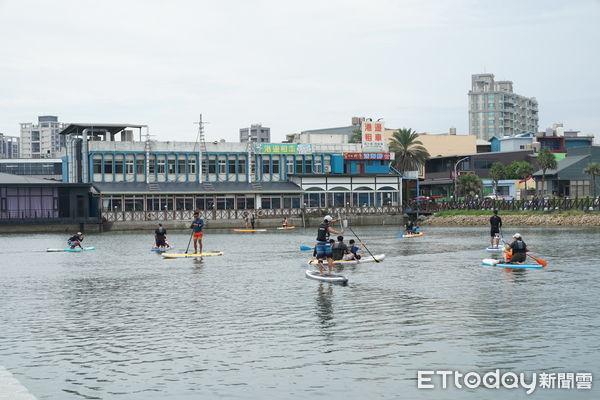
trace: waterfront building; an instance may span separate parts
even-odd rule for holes
[[[506,136],[494,136],[489,139],[489,143],[491,148],[490,151],[495,152],[513,151],[524,150],[539,150],[539,144],[535,144],[535,136],[531,134],[520,134],[522,135]]]
[[[65,145],[64,137],[58,134],[66,125],[58,121],[58,117],[54,116],[38,116],[38,124],[32,123],[21,123],[20,132],[20,150],[21,158],[55,158],[59,156],[61,148]]]
[[[542,186],[542,171],[538,170],[533,175],[537,185],[537,190],[545,195],[549,194],[558,196],[571,197],[583,197],[592,195],[591,184],[591,176],[584,173],[584,169],[592,162],[600,163],[600,146],[587,146],[583,147],[574,147],[568,150],[566,157],[557,161],[557,169],[547,170],[545,178],[545,186]],[[600,195],[600,177],[596,177],[596,196]]]
[[[255,143],[250,146],[246,143],[216,142],[212,143],[144,141],[134,141],[130,134],[125,141],[120,135],[129,128],[139,130],[141,136],[145,125],[117,124],[71,124],[60,133],[67,137],[64,181],[90,183],[101,192],[103,214],[125,211],[162,212],[166,210],[207,210],[302,209],[306,205],[351,206],[397,204],[401,196],[401,179],[397,177],[393,182],[387,182],[393,155],[385,152],[362,152],[361,144]],[[334,186],[335,178],[339,178],[339,184]],[[322,191],[317,197],[313,192]]]
[[[19,137],[11,136],[6,135],[0,132],[0,159],[10,159],[19,158],[20,150],[20,141]]]
[[[31,177],[0,173],[0,224],[9,225],[34,224],[83,224],[87,223],[96,224],[100,222],[98,215],[97,194],[90,184],[73,184],[40,179]]]
[[[40,179],[45,179],[58,181],[62,181],[63,167],[63,159],[18,159],[0,159],[0,173],[6,173],[16,175],[28,176]]]
[[[513,93],[513,81],[494,81],[494,74],[472,74],[472,87],[468,93],[469,101],[469,133],[481,139],[487,140],[494,136],[509,136],[521,134],[535,134],[538,130],[538,104],[535,97],[527,97]]]
[[[480,153],[457,155],[441,157],[433,157],[426,161],[425,166],[425,178],[421,183],[421,194],[431,196],[449,198],[453,195],[455,179],[458,175],[473,173],[483,179],[488,178],[489,171],[494,162],[500,162],[507,165],[515,161],[525,161],[533,163],[533,150],[520,150],[511,152],[496,152]],[[456,166],[456,176],[454,173]]]
[[[565,130],[562,123],[555,123],[552,127],[548,128],[543,132],[538,133],[536,139],[540,144],[540,148],[547,148],[556,153],[566,153],[571,149],[578,147],[589,147],[593,145],[594,139],[594,135],[580,135],[580,131],[569,130]]]
[[[264,127],[260,124],[253,124],[248,128],[240,128],[240,143],[254,142],[255,143],[270,143],[271,139],[270,128]]]

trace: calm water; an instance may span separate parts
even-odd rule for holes
[[[390,398],[432,399],[453,398],[493,399],[520,398],[598,398],[600,383],[600,296],[598,250],[599,230],[519,228],[529,246],[551,264],[544,270],[513,271],[481,266],[488,228],[425,228],[426,237],[398,240],[395,228],[357,227],[356,231],[375,253],[386,253],[385,262],[343,268],[350,281],[348,286],[324,284],[304,278],[308,253],[297,251],[299,245],[312,245],[316,229],[271,233],[243,234],[208,232],[205,236],[205,251],[224,250],[226,256],[192,260],[165,260],[148,250],[152,239],[149,233],[116,233],[90,234],[85,242],[98,250],[84,253],[45,253],[45,247],[62,247],[68,235],[0,235],[0,365],[6,367],[39,399],[65,399],[330,398],[339,399]],[[592,372],[596,381],[594,391],[538,390],[530,397],[522,390],[417,390],[416,371],[438,369],[485,372],[497,368],[521,372]],[[185,249],[189,235],[185,232],[169,235],[176,247]]]

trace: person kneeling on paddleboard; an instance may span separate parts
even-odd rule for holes
[[[167,247],[167,241],[166,243],[167,237],[166,239],[167,230],[159,223],[154,235],[155,239],[155,248],[163,248]]]
[[[410,218],[405,225],[407,235],[408,234],[413,234],[413,230],[414,226],[413,222]]]
[[[72,236],[72,237],[68,239],[68,246],[72,249],[73,249],[78,246],[82,249],[81,242],[83,241],[84,237],[84,235],[80,232],[76,232],[78,233]]]
[[[201,254],[203,247],[202,243],[204,222],[200,215],[198,211],[195,211],[193,215],[194,219],[190,227],[193,231],[194,254]],[[198,250],[199,247],[199,252]]]
[[[352,238],[349,242],[349,249],[352,255],[353,255],[353,259],[358,260],[360,260],[361,256],[361,255],[357,254],[360,249],[361,248],[355,245],[355,240],[353,239]]]
[[[332,256],[334,260],[334,261],[341,260],[345,260],[344,255],[347,253],[348,249],[347,245],[343,242],[343,236],[338,236],[337,238],[337,242],[335,242],[332,248]]]
[[[323,275],[323,261],[327,259],[328,267],[328,272],[331,276],[334,264],[333,261],[333,252],[331,247],[328,242],[330,234],[335,234],[340,235],[344,233],[344,231],[339,232],[334,230],[330,225],[333,221],[332,216],[326,215],[322,224],[319,226],[316,241],[315,252],[316,250],[316,257],[318,261],[318,267],[321,275]]]
[[[514,241],[508,245],[508,249],[510,249],[510,263],[517,264],[522,264],[526,259],[526,254],[529,250],[526,244],[522,239],[521,235],[519,233],[515,233],[515,235],[513,235]]]

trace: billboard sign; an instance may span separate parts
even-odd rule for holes
[[[255,146],[255,152],[261,154],[312,154],[312,148],[311,144],[300,144],[278,143],[256,143]]]
[[[363,121],[361,126],[362,136],[362,144],[363,150],[368,150],[381,151],[385,148],[384,137],[384,132],[385,130],[383,121],[378,121],[374,122],[370,121]]]
[[[344,159],[351,160],[391,160],[390,153],[349,153],[345,152],[344,155]]]

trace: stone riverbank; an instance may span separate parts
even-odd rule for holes
[[[504,226],[571,226],[600,227],[600,214],[564,215],[557,214],[523,215],[503,215],[500,213]],[[423,225],[444,226],[489,226],[489,219],[492,214],[487,215],[472,215],[432,216],[423,221]]]

